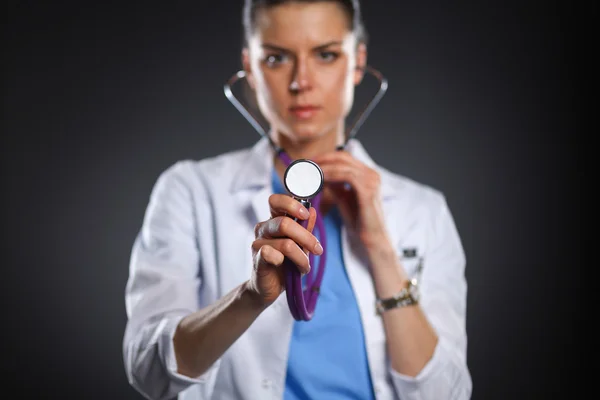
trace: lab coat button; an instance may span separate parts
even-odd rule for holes
[[[271,381],[268,379],[263,379],[262,382],[262,387],[265,389],[269,389],[271,386]]]

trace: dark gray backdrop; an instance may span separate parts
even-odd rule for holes
[[[198,159],[253,144],[258,136],[223,96],[222,84],[239,66],[241,2],[131,4],[11,2],[4,33],[7,45],[3,58],[2,159],[3,282],[2,355],[4,378],[21,393],[88,399],[139,398],[126,382],[121,355],[121,342],[125,321],[123,292],[128,273],[129,250],[140,225],[152,185],[163,170],[182,157]],[[385,167],[442,190],[447,196],[467,252],[469,360],[474,382],[474,399],[520,399],[569,393],[565,376],[576,367],[565,360],[574,315],[562,293],[576,277],[578,208],[570,205],[579,190],[572,175],[577,165],[574,135],[576,80],[569,43],[571,11],[549,3],[539,7],[530,2],[365,2],[364,12],[371,39],[369,62],[385,73],[391,82],[388,93],[359,134],[366,148]]]

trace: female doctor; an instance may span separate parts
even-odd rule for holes
[[[344,140],[345,118],[352,105],[354,86],[360,83],[366,62],[366,41],[357,1],[246,1],[244,12],[246,42],[241,59],[261,112],[270,123],[270,138],[293,159],[307,158],[317,163],[323,172],[324,184],[319,209],[306,209],[286,192],[282,183],[286,167],[264,137],[250,148],[202,160],[178,162],[164,172],[155,183],[139,235],[134,243],[126,292],[127,323],[123,346],[126,373],[132,386],[147,398],[260,400],[265,399],[360,399],[445,400],[470,398],[472,383],[466,360],[466,305],[465,256],[451,215],[442,193],[386,170],[374,162],[356,139],[350,140],[342,151],[335,150]],[[293,319],[285,294],[285,262],[290,259],[304,275],[310,272],[309,255],[321,256],[326,241],[326,267],[313,317],[308,322]],[[324,218],[325,232],[317,236],[314,229],[317,214]],[[292,219],[308,222],[306,228]]]

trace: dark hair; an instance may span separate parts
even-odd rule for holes
[[[248,40],[254,29],[256,20],[256,15],[258,10],[268,8],[274,6],[291,2],[295,2],[312,3],[322,1],[329,1],[337,3],[345,10],[351,23],[351,29],[355,34],[359,43],[367,43],[367,36],[360,10],[359,0],[245,0],[243,15],[244,41],[246,45]]]

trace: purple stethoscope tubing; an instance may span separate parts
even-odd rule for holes
[[[316,276],[313,268],[306,277],[306,290],[302,286],[302,275],[294,265],[286,265],[285,277],[286,295],[290,312],[295,320],[309,321],[313,317],[324,273],[326,260],[326,237],[323,219],[317,214],[315,229],[320,235],[320,241],[324,250],[319,260]],[[224,92],[226,97],[263,138],[267,139],[277,155],[288,168],[293,161],[284,150],[275,143],[248,109],[236,98],[231,89],[235,82],[247,76],[244,70],[238,70],[224,85]],[[380,88],[347,131],[344,144],[338,146],[337,150],[343,150],[351,139],[356,136],[357,132],[373,109],[379,102],[386,92],[388,87],[388,81],[379,71],[367,65],[362,71],[372,74],[380,83]],[[308,205],[318,209],[322,193],[318,193]],[[310,266],[314,265],[314,254],[309,253]],[[307,221],[301,221],[302,225],[306,228]]]

